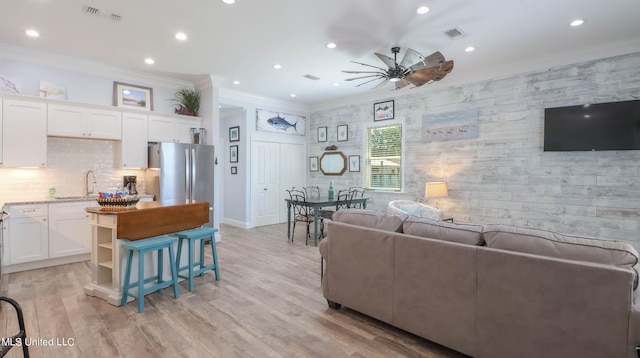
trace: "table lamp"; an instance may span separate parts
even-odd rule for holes
[[[427,182],[425,188],[425,197],[432,198],[436,199],[435,203],[435,207],[438,208],[438,203],[437,198],[448,197],[448,190],[446,182]]]

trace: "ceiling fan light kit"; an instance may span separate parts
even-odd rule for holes
[[[354,61],[350,62],[377,69],[376,71],[343,71],[344,73],[355,74],[365,74],[362,76],[346,79],[345,81],[350,81],[364,79],[368,80],[355,86],[358,87],[371,82],[379,80],[380,81],[373,89],[379,88],[390,82],[395,83],[395,88],[400,89],[406,86],[411,85],[417,87],[440,80],[450,73],[454,64],[453,60],[446,61],[443,55],[437,51],[426,57],[414,50],[408,49],[400,62],[396,60],[401,47],[391,47],[394,58],[378,53],[374,54],[388,66],[384,68]]]

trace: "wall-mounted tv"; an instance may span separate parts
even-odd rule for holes
[[[545,109],[544,130],[544,151],[590,151],[613,150],[640,150],[640,100],[595,104],[589,104]]]

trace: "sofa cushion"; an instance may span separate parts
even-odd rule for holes
[[[424,218],[408,217],[403,224],[403,232],[410,235],[460,243],[472,245],[483,245],[483,241],[482,236],[483,226],[479,225],[463,224],[459,224],[440,221]]]
[[[394,215],[389,214],[372,210],[358,209],[342,209],[333,214],[332,221],[341,222],[359,226],[361,226],[395,232],[402,232],[402,224],[408,216],[406,214]]]
[[[483,234],[487,247],[565,259],[590,262],[611,265],[622,268],[633,269],[636,275],[635,284],[637,287],[639,262],[639,254],[633,246],[624,242],[609,240],[603,240],[565,235],[553,232],[503,225],[486,225]]]

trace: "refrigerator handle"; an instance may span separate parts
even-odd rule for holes
[[[191,197],[191,192],[190,188],[191,180],[190,176],[191,172],[190,173],[191,162],[188,149],[185,149],[185,195],[185,199],[190,199]]]
[[[192,157],[191,167],[192,171],[191,176],[191,183],[190,188],[191,194],[190,198],[193,202],[195,200],[196,172],[196,154],[195,149],[191,148],[192,153],[190,154],[192,154],[191,159]]]

